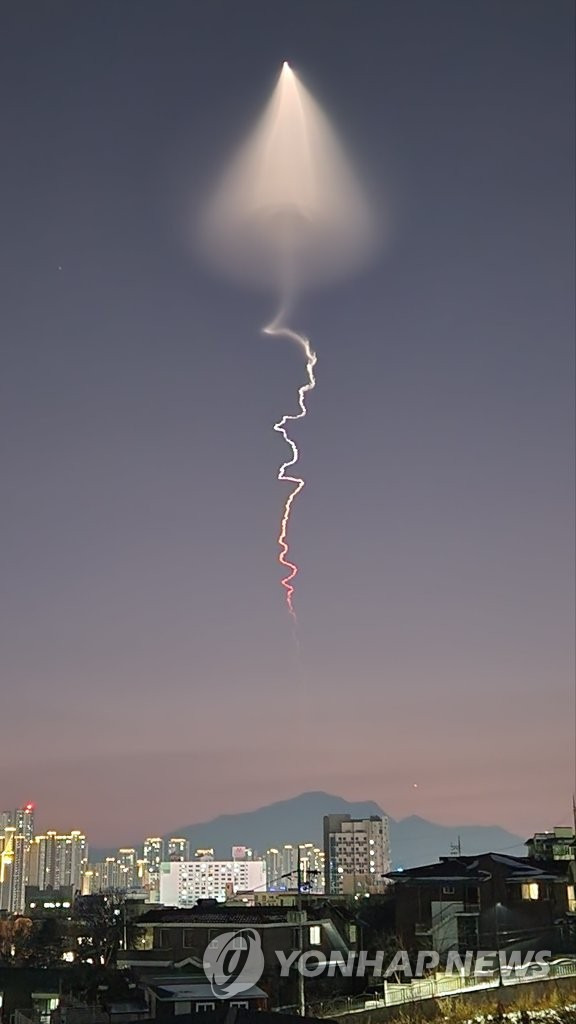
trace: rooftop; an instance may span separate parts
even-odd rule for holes
[[[399,871],[390,872],[385,876],[396,882],[447,883],[459,882],[477,884],[488,881],[495,869],[501,876],[503,868],[507,870],[507,881],[547,881],[565,877],[568,870],[567,862],[555,861],[537,861],[528,857],[514,857],[503,854],[485,853],[478,855],[451,857],[443,857],[437,862]]]

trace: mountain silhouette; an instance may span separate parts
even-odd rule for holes
[[[230,859],[232,845],[245,846],[260,854],[272,847],[309,842],[322,846],[323,815],[331,813],[348,813],[355,818],[386,813],[374,802],[350,802],[336,795],[323,792],[307,792],[298,796],[262,807],[256,810],[232,815],[223,815],[204,823],[182,826],[171,831],[170,835],[189,838],[192,857],[197,848],[214,848],[216,858]],[[417,816],[411,816],[397,821],[389,817],[392,866],[406,868],[436,861],[442,856],[450,855],[459,841],[462,854],[507,851],[516,855],[525,855],[524,839],[496,826],[461,825],[446,826],[431,822]]]

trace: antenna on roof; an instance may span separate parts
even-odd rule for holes
[[[450,850],[450,857],[461,857],[461,837],[458,835],[456,843],[451,843]]]

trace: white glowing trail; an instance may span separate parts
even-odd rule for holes
[[[316,387],[316,382],[314,374],[317,358],[307,338],[281,324],[282,313],[280,313],[273,322],[263,329],[263,333],[273,336],[288,338],[298,344],[304,351],[306,359],[307,382],[298,389],[298,402],[300,410],[297,414],[286,414],[274,426],[274,430],[280,433],[291,449],[292,457],[281,465],[277,479],[294,484],[285,502],[278,539],[280,550],[278,561],[289,572],[282,580],[282,585],[285,589],[287,606],[295,622],[296,616],[293,606],[294,580],[298,572],[298,565],[287,558],[289,548],[287,536],[290,517],[294,500],[306,484],[302,478],[286,474],[286,471],[296,464],[299,458],[299,451],[295,441],[287,434],[286,423],[303,419],[307,414],[305,395]]]

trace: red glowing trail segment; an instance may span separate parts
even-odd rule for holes
[[[297,343],[304,351],[306,359],[307,382],[298,389],[298,402],[300,410],[297,414],[286,414],[274,426],[274,430],[280,433],[291,449],[292,457],[281,465],[277,479],[294,484],[284,504],[278,541],[280,552],[277,560],[288,572],[281,582],[285,589],[287,606],[292,617],[296,622],[296,616],[293,605],[294,580],[298,572],[298,566],[287,557],[289,552],[288,533],[290,518],[294,501],[305,485],[305,481],[298,476],[287,475],[286,471],[297,464],[299,457],[299,449],[286,430],[286,423],[303,419],[307,414],[305,395],[316,387],[314,371],[318,359],[306,337],[280,324],[281,313],[263,332],[272,336],[285,337]]]

